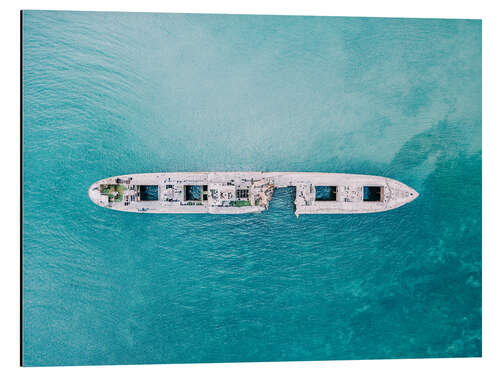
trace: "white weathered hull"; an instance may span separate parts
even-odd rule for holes
[[[89,188],[89,197],[97,205],[120,211],[147,213],[196,213],[229,214],[257,213],[267,209],[274,188],[289,187],[296,187],[296,215],[305,214],[344,214],[380,212],[393,209],[408,203],[418,197],[418,193],[407,185],[393,179],[379,176],[333,173],[295,172],[175,172],[165,173],[132,174],[110,177],[96,182]],[[316,192],[325,187],[334,193],[335,200],[319,201]],[[141,190],[150,187],[156,188],[157,200],[141,200]],[[380,199],[376,201],[364,201],[364,190],[368,187],[374,187]],[[186,190],[193,186],[200,189],[200,199],[186,200]],[[237,198],[237,194],[244,194],[244,198]]]

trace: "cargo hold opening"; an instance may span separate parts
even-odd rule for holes
[[[383,201],[384,194],[384,188],[381,186],[364,186],[363,189],[363,201],[368,202],[379,202]]]
[[[337,199],[337,186],[315,186],[315,200],[318,201],[336,201]]]
[[[158,199],[158,185],[139,185],[138,184],[137,189],[139,193],[140,201],[157,201]]]
[[[184,188],[184,200],[187,201],[201,201],[202,199],[202,191],[204,186],[202,185],[185,185]]]

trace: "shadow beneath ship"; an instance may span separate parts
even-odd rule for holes
[[[269,210],[276,211],[283,211],[287,213],[287,214],[295,212],[295,205],[294,203],[296,195],[296,188],[292,186],[293,187],[275,188],[274,191],[273,196],[269,206]]]

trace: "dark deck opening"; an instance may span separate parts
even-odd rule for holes
[[[315,186],[316,195],[315,196],[315,200],[318,201],[336,201],[337,186]]]
[[[158,186],[156,185],[138,185],[138,188],[140,196],[140,200],[143,201],[157,201],[158,199]]]
[[[184,193],[185,201],[201,201],[202,199],[202,185],[185,185],[184,188]]]
[[[381,186],[364,186],[363,189],[363,201],[368,202],[377,202],[382,200],[382,193],[383,191]]]
[[[249,197],[249,189],[236,189],[236,198],[239,199],[248,199]]]

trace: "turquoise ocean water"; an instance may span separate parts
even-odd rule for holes
[[[438,357],[481,356],[481,21],[439,20],[61,12],[29,11],[23,13],[23,176],[24,180],[23,249],[23,359],[25,365],[60,365]],[[146,215],[115,212],[97,207],[88,199],[87,188],[96,180],[113,175],[161,171],[229,171],[234,170],[348,172],[382,175],[400,180],[416,189],[421,196],[409,205],[385,213],[362,215],[293,216],[292,190],[277,189],[269,211],[258,215]]]

